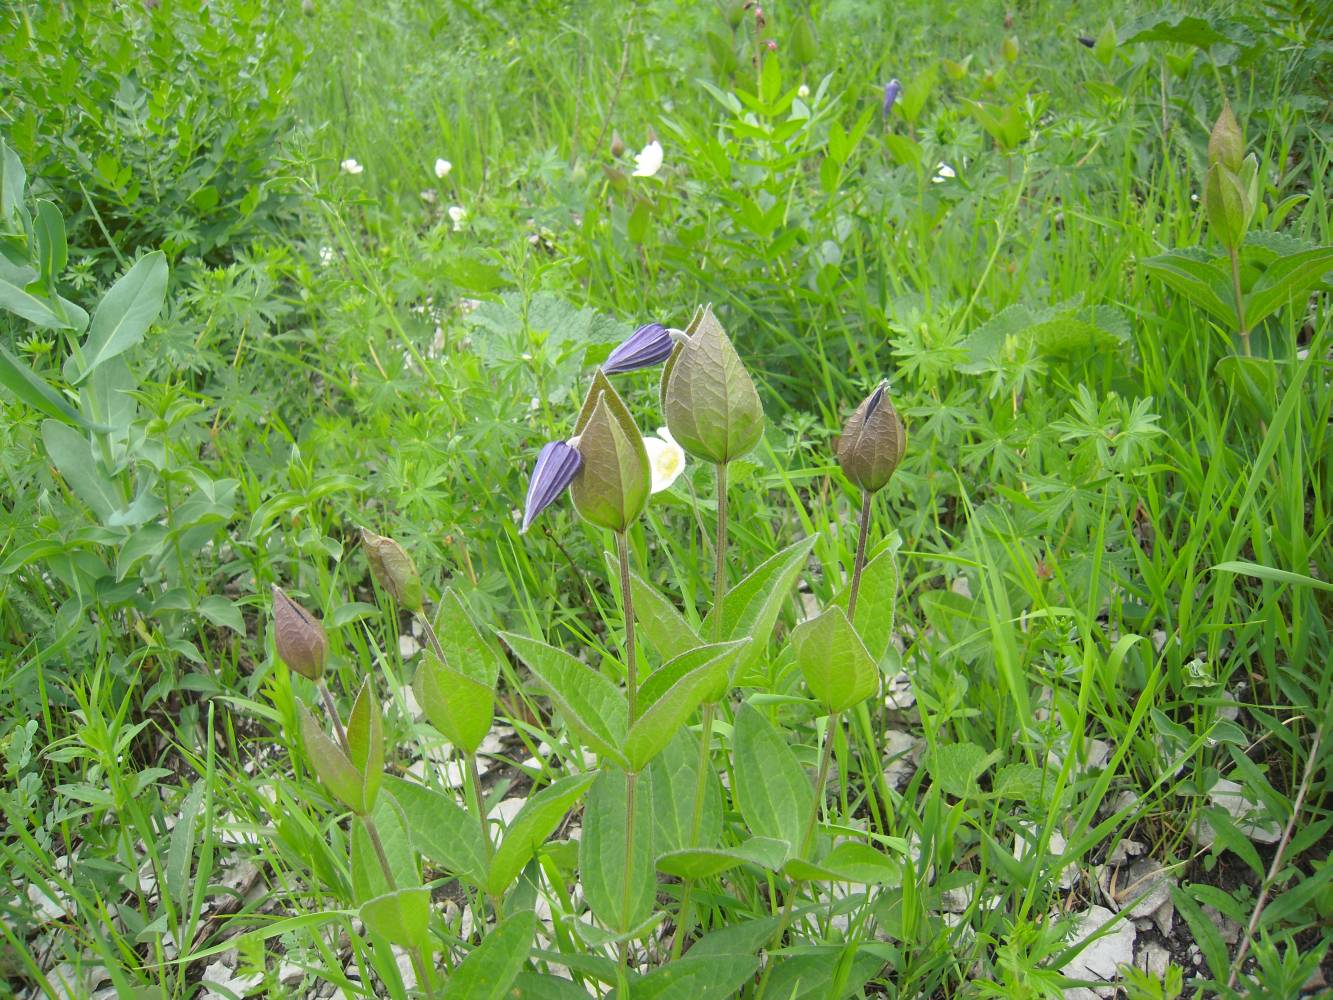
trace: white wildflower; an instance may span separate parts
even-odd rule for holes
[[[447,210],[449,217],[453,223],[454,232],[462,229],[467,216],[467,212],[462,206],[452,205]]]
[[[427,189],[421,191],[419,195],[422,201],[428,204],[434,204],[437,199],[437,193],[433,190]]]
[[[340,167],[342,171],[350,175],[358,175],[362,173],[364,168],[355,158],[348,158],[340,162]]]
[[[803,100],[808,99],[810,95],[810,88],[805,84],[801,84],[798,89],[797,93],[799,98]]]
[[[642,151],[635,156],[636,168],[632,175],[637,177],[651,177],[657,174],[663,164],[663,150],[661,144],[655,140],[644,147]]]
[[[937,172],[932,178],[932,183],[942,183],[949,179],[956,178],[956,171],[949,165],[941,161],[937,165]]]
[[[327,266],[333,262],[335,258],[335,252],[334,248],[327,246],[321,246],[319,250],[319,261],[322,266]]]
[[[452,169],[451,162],[442,158],[437,158],[434,164],[434,170],[435,176],[439,179],[443,179],[449,174]]]
[[[644,443],[651,470],[651,493],[657,493],[669,488],[683,471],[685,464],[685,452],[672,436],[667,428],[661,426],[657,431],[657,436],[645,436]]]

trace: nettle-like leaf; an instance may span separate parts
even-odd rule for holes
[[[748,639],[738,642],[717,644],[684,654],[658,670],[653,676],[665,672],[673,683],[658,695],[655,685],[652,700],[645,699],[646,708],[630,727],[624,746],[624,752],[631,770],[641,771],[666,745],[703,701],[717,701],[725,694],[731,663],[736,654],[748,643]],[[676,661],[684,661],[684,670]]]
[[[1034,345],[1042,355],[1055,358],[1079,356],[1096,350],[1116,350],[1129,343],[1131,336],[1129,321],[1119,309],[1111,306],[1081,306],[1078,298],[1047,307],[1034,307],[1022,304],[1012,305],[996,314],[969,334],[962,345],[969,358],[958,369],[971,375],[984,373],[1003,363],[1012,351]]]
[[[431,890],[423,886],[396,890],[376,897],[363,904],[360,909],[360,916],[367,929],[382,936],[392,943],[411,948],[421,948],[429,945],[429,925]]]
[[[936,783],[947,793],[957,798],[966,798],[978,793],[978,779],[1001,756],[997,750],[988,754],[978,745],[968,742],[939,745],[929,757],[929,769]]]
[[[752,835],[784,841],[788,846],[788,855],[793,856],[800,850],[805,826],[814,804],[814,792],[809,778],[783,735],[753,706],[747,703],[739,709],[732,735],[736,785],[735,794],[740,811]]]
[[[536,929],[536,914],[529,909],[507,917],[486,933],[482,941],[448,977],[443,994],[444,1000],[503,1000],[510,995],[510,988],[526,963]]]
[[[792,544],[767,559],[724,594],[721,610],[721,635],[724,640],[733,640],[748,637],[753,643],[737,657],[735,677],[745,678],[756,668],[764,656],[777,619],[816,540],[813,536]],[[713,633],[713,618],[719,613],[717,608],[711,609],[700,631],[710,637]]]
[[[501,637],[533,674],[567,724],[577,732],[594,752],[623,766],[628,763],[623,747],[628,730],[628,705],[619,688],[607,678],[564,651],[537,640],[511,633],[500,633]]]
[[[600,772],[593,783],[585,803],[579,853],[579,865],[585,897],[595,916],[614,932],[626,933],[650,917],[655,899],[653,828],[650,797],[646,789],[628,781],[624,773],[608,769]],[[627,841],[627,827],[632,809],[635,835]]]
[[[690,836],[697,785],[699,780],[699,745],[687,729],[680,729],[646,769],[642,777],[651,795],[657,851],[661,853],[693,847]],[[722,796],[720,783],[710,767],[704,777],[705,785],[697,844],[707,847],[717,843],[722,833]]]
[[[879,673],[876,663],[841,608],[833,606],[817,616],[798,625],[791,637],[797,663],[812,693],[830,713],[842,712],[874,694],[879,687]]]
[[[592,785],[595,774],[570,775],[558,780],[529,798],[506,830],[492,859],[486,883],[488,893],[498,896],[504,893],[586,790]]]
[[[760,962],[754,955],[711,955],[695,956],[692,949],[690,954],[660,967],[634,980],[629,997],[625,997],[619,990],[613,991],[607,1000],[723,1000],[740,995],[742,988],[753,979]]]
[[[349,759],[341,747],[326,735],[321,724],[316,721],[304,704],[298,703],[298,711],[303,744],[308,764],[331,793],[353,812],[364,813],[366,809],[362,775]]]
[[[480,887],[486,887],[488,878],[485,853],[477,819],[454,802],[451,797],[416,783],[389,776],[385,788],[401,806],[412,846],[432,862]]]
[[[363,682],[349,717],[346,730],[351,764],[362,776],[363,801],[365,810],[371,810],[383,779],[384,747],[380,704],[372,688],[371,680],[368,676]]]

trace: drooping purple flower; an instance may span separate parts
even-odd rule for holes
[[[1096,47],[1096,39],[1089,36],[1078,36],[1077,40],[1082,45],[1090,49]]]
[[[604,373],[608,375],[624,373],[660,364],[670,356],[674,343],[666,327],[656,322],[642,325],[635,332],[612,351],[603,366]]]
[[[552,442],[543,446],[533,469],[527,494],[520,533],[525,533],[538,514],[557,499],[570,484],[582,465],[582,459],[578,451],[567,442]]]
[[[902,89],[902,85],[897,78],[893,78],[885,85],[883,93],[882,115],[887,118]]]

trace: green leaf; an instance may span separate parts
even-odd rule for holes
[[[201,615],[215,626],[229,628],[241,636],[246,635],[245,623],[240,609],[226,598],[220,595],[211,595],[206,597],[199,603],[198,610]]]
[[[197,782],[184,800],[171,834],[165,872],[165,890],[181,909],[188,909],[190,897],[194,886],[190,877],[191,863],[196,845],[198,824],[207,787],[206,782]]]
[[[581,735],[589,747],[600,755],[623,765],[628,763],[622,749],[628,728],[628,706],[620,690],[607,678],[579,661],[568,653],[537,640],[511,633],[501,633],[501,637],[530,670],[567,723]]]
[[[842,608],[831,607],[816,617],[803,622],[793,631],[791,639],[797,663],[811,691],[830,713],[842,712],[874,694],[878,690],[880,677],[876,663],[855,631]]]
[[[368,930],[385,938],[393,944],[411,948],[423,948],[429,945],[429,924],[431,891],[427,886],[401,889],[378,896],[364,903],[360,909],[360,917]]]
[[[642,777],[649,787],[655,826],[656,848],[660,853],[691,847],[690,835],[699,769],[699,742],[686,730],[681,730],[670,740],[665,748],[651,763]],[[710,846],[719,840],[722,828],[722,795],[719,781],[710,766],[707,773],[698,839],[698,845]]]
[[[642,635],[655,650],[663,661],[671,660],[702,645],[703,641],[694,631],[673,604],[653,585],[630,569],[631,592],[638,634]],[[613,580],[619,576],[619,561],[614,552],[608,552],[606,556]]]
[[[689,673],[710,662],[719,655],[735,653],[750,640],[744,639],[728,643],[710,644],[701,644],[678,655],[661,666],[640,683],[637,695],[640,713],[656,702],[674,685]],[[715,697],[705,697],[705,701],[721,699],[726,694],[727,677],[724,673],[716,691],[710,692]]]
[[[384,874],[383,865],[370,837],[364,821],[354,822],[351,832],[351,869],[353,896],[355,902],[362,903],[398,888],[421,886],[421,873],[404,812],[398,802],[389,794],[382,794],[378,799],[370,815],[376,827],[394,878],[392,887]]]
[[[753,864],[770,871],[776,871],[782,867],[789,850],[788,841],[762,837],[754,837],[737,846],[722,848],[705,847],[681,848],[661,853],[657,860],[657,868],[670,875],[692,879],[707,878],[743,864]]]
[[[1326,273],[1333,269],[1333,246],[1326,246],[1292,254],[1273,261],[1245,295],[1245,310],[1247,323],[1253,329],[1264,319],[1288,303],[1303,305],[1305,298],[1311,290],[1323,280]]]
[[[502,655],[493,643],[476,626],[461,596],[450,586],[442,596],[437,610],[435,626],[446,664],[450,670],[489,688],[494,688],[499,678]]]
[[[797,858],[790,859],[783,870],[794,879],[811,881],[832,880],[869,885],[885,884],[896,885],[901,884],[902,866],[899,861],[862,842],[844,842],[834,847],[825,857],[813,863]]]
[[[930,771],[936,783],[947,793],[958,798],[965,798],[976,793],[978,778],[1001,756],[997,750],[987,754],[979,745],[968,742],[939,745],[930,757]]]
[[[521,971],[514,981],[512,996],[518,1000],[588,1000],[588,991],[567,978],[527,971]]]
[[[326,735],[322,727],[303,704],[298,703],[302,741],[307,762],[310,767],[333,795],[354,812],[361,813],[365,811],[363,784],[361,775],[337,744]]]
[[[26,185],[26,173],[21,161],[15,152],[4,140],[0,138],[0,223],[7,223],[14,214],[22,207]]]
[[[91,429],[92,425],[77,412],[68,401],[5,348],[0,345],[0,382],[22,402],[47,416],[57,420]]]
[[[39,298],[0,277],[0,308],[13,313],[41,328],[52,329],[79,329],[78,321],[63,316],[44,299]]]
[[[74,494],[86,503],[100,521],[105,522],[121,505],[121,498],[115,484],[105,473],[94,455],[90,441],[83,434],[66,424],[53,420],[45,420],[42,425],[42,437],[48,456]]]
[[[140,259],[114,284],[101,301],[92,318],[89,335],[81,351],[80,367],[65,372],[72,384],[80,383],[101,364],[137,344],[160,312],[165,301],[168,273],[166,258],[162,251],[154,251]]]
[[[362,776],[363,799],[366,809],[372,809],[383,778],[384,750],[380,703],[373,690],[371,678],[367,675],[357,696],[347,723],[346,731],[351,764]]]
[[[754,978],[760,961],[752,955],[735,955],[695,956],[691,954],[661,966],[635,980],[632,984],[627,999],[618,990],[611,992],[609,1000],[726,1000],[740,995],[743,986]]]
[[[1143,260],[1145,269],[1197,306],[1204,309],[1224,324],[1235,324],[1236,318],[1230,273],[1216,261],[1200,259],[1196,252],[1177,250]]]
[[[814,792],[809,778],[797,760],[786,738],[773,727],[756,708],[746,702],[739,710],[733,732],[736,796],[741,813],[753,835],[785,841],[789,846],[789,856],[800,850],[806,823],[814,807]]]
[[[487,885],[486,854],[482,843],[478,820],[446,795],[413,782],[390,776],[385,788],[402,807],[408,833],[413,847],[426,857],[449,872],[467,879],[480,888]]]
[[[624,751],[630,770],[640,771],[659,753],[705,700],[718,700],[725,691],[730,665],[735,655],[744,647],[746,642],[726,643],[705,647],[677,658],[692,664],[703,661],[680,677],[668,689],[655,698],[630,728],[624,744]],[[668,664],[656,673],[661,673],[672,665]]]
[[[1311,587],[1325,591],[1333,591],[1333,584],[1307,575],[1246,561],[1230,561],[1211,566],[1212,571],[1244,575],[1277,583]]]
[[[443,1000],[503,1000],[510,995],[509,990],[527,961],[536,928],[536,914],[529,910],[517,913],[503,920],[487,933],[482,941],[449,976],[443,992]]]
[[[770,995],[787,1000],[839,1000],[857,994],[865,983],[883,968],[885,960],[869,949],[850,944],[842,946],[818,946],[799,954],[774,959],[775,965],[768,987]]]
[[[57,280],[67,264],[68,253],[64,220],[56,206],[48,200],[38,200],[37,213],[34,223],[34,234],[37,245],[38,262],[41,278],[49,293],[55,294]]]
[[[895,620],[899,578],[895,549],[885,546],[866,562],[863,568],[854,623],[855,629],[875,663],[882,663],[890,648]],[[833,605],[845,609],[849,598],[850,583],[833,601]]]
[[[758,664],[765,654],[777,618],[816,539],[812,536],[794,543],[773,555],[726,592],[722,600],[721,618],[723,639],[752,638],[752,645],[738,657],[735,675],[743,678]],[[712,635],[712,620],[719,610],[711,609],[700,631],[704,635]]]
[[[593,783],[595,774],[570,775],[553,783],[528,799],[505,832],[491,862],[487,883],[488,891],[493,895],[502,895],[567,814],[574,804]]]
[[[580,870],[585,897],[594,915],[613,931],[626,932],[648,918],[654,908],[656,883],[654,875],[651,801],[646,788],[639,788],[635,779],[617,770],[605,769],[596,776],[585,803],[579,854]],[[627,828],[632,806],[634,834],[627,845]],[[629,798],[631,787],[634,793],[632,803]]]
[[[427,648],[413,682],[413,690],[427,720],[453,744],[466,753],[475,753],[485,738],[492,724],[494,708],[494,691],[492,686],[452,670]]]
[[[1034,804],[1041,802],[1043,789],[1041,769],[1028,763],[1018,762],[1007,764],[998,770],[992,787],[994,796],[1004,798],[1010,798],[1027,801]]]

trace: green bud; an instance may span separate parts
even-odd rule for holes
[[[1227,100],[1212,130],[1208,145],[1208,154],[1210,165],[1219,163],[1234,173],[1239,172],[1244,154],[1244,140],[1240,126]]]
[[[1204,205],[1210,227],[1214,235],[1227,250],[1234,250],[1240,246],[1252,212],[1247,196],[1238,177],[1222,163],[1216,161],[1210,168],[1205,182]]]
[[[415,613],[422,611],[423,597],[421,580],[413,561],[406,551],[393,539],[379,535],[362,528],[361,533],[362,542],[372,574],[377,583],[401,606]]]
[[[600,368],[595,375],[575,426],[575,435],[570,442],[578,451],[582,464],[570,487],[575,507],[583,518],[596,526],[624,532],[645,509],[650,492],[651,473],[643,438],[627,408]]]
[[[322,677],[327,659],[327,638],[321,623],[292,600],[275,584],[272,588],[273,608],[273,626],[275,645],[280,659],[291,669],[311,680],[317,681]]]
[[[717,464],[728,463],[754,449],[764,434],[765,416],[754,383],[732,344],[711,311],[711,305],[699,308],[665,366],[661,385],[661,398],[667,426],[675,440],[692,456]]]
[[[906,449],[906,433],[901,420],[887,395],[887,381],[884,381],[862,402],[847,421],[836,445],[837,458],[848,479],[863,490],[873,493],[887,485]]]

